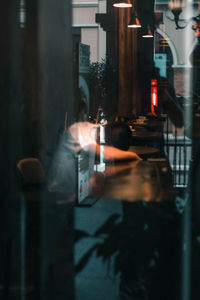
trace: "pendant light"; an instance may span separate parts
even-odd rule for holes
[[[128,0],[115,0],[113,4],[114,7],[121,8],[127,8],[132,7],[132,5],[130,1]]]
[[[131,28],[141,28],[141,25],[139,20],[134,10],[131,14],[130,23],[129,21],[128,27]]]
[[[143,34],[142,35],[143,38],[153,38],[153,35],[149,25],[147,25],[144,30]]]

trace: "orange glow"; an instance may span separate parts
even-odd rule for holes
[[[181,1],[183,0],[180,0],[176,1],[169,1],[168,6],[171,10],[179,10],[183,8],[185,6],[183,2]]]
[[[200,22],[198,22],[194,25],[193,26],[194,31],[195,29],[195,35],[198,37],[200,37]]]
[[[140,22],[137,16],[133,15],[132,16],[130,22],[128,25],[129,28],[140,28],[141,26]]]
[[[157,108],[158,104],[158,100],[157,87],[157,79],[152,79],[151,82],[151,111],[153,115],[157,116],[154,109],[155,105]]]
[[[150,27],[148,24],[146,31],[145,29],[145,33],[141,36],[144,38],[152,38],[153,36],[152,32],[151,31]]]

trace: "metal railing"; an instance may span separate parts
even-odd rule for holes
[[[186,187],[188,183],[189,169],[190,162],[191,158],[192,144],[191,139],[186,136],[183,128],[181,131],[173,125],[172,125],[169,119],[167,117],[166,121],[164,135],[164,150],[169,161],[172,170],[174,187],[178,188],[182,188]]]

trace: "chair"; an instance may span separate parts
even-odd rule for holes
[[[38,253],[36,252],[39,247],[39,222],[38,224],[40,210],[39,209],[39,204],[41,198],[39,192],[41,187],[43,188],[45,185],[45,173],[42,165],[39,159],[32,157],[24,158],[19,160],[14,169],[15,173],[16,173],[19,185],[22,190],[22,192],[19,197],[19,208],[20,228],[16,229],[17,231],[19,230],[20,237],[21,257],[21,268],[20,272],[22,272],[24,277],[26,274],[26,268],[23,266],[26,265],[26,260],[28,256],[26,252],[27,250],[27,237],[30,236],[29,240],[34,241],[29,247],[33,253]],[[3,280],[4,282],[4,286],[3,295],[4,299],[10,299],[10,293],[13,293],[11,285],[11,280],[12,258],[12,248],[13,246],[12,237],[9,237],[6,246],[5,264],[6,266]],[[19,290],[22,290],[24,294],[29,292],[29,288],[27,285],[24,290],[25,281],[20,283]],[[35,267],[38,275],[38,255],[33,258]],[[34,286],[37,290],[37,282],[34,278]]]
[[[39,159],[38,158],[30,157],[28,158],[24,158],[20,160],[19,161],[16,166],[17,167],[17,171],[21,181],[21,183],[23,187],[40,186],[44,185],[45,181],[45,172],[41,163]]]
[[[37,278],[39,273],[39,254],[38,250],[40,246],[40,219],[41,207],[43,200],[43,193],[45,190],[46,185],[45,184],[45,172],[41,162],[39,158],[31,157],[20,159],[16,165],[17,176],[19,180],[19,184],[22,190],[22,196],[20,196],[20,217],[21,221],[20,234],[22,243],[20,246],[25,255],[21,257],[22,263],[27,264],[26,259],[33,261],[34,271],[37,276],[30,277],[28,281],[28,285],[32,288],[32,283],[34,292],[37,293],[39,287]],[[28,269],[27,267],[24,272],[25,276]],[[27,287],[25,292],[28,292]],[[23,271],[23,265],[22,268]]]

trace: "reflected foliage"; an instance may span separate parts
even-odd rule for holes
[[[174,204],[170,203],[160,203],[150,202],[148,203],[140,201],[141,202],[123,202],[124,215],[122,219],[120,215],[114,214],[95,232],[93,236],[87,235],[93,237],[100,239],[82,258],[77,265],[77,272],[81,271],[86,265],[91,254],[95,251],[97,257],[101,257],[104,263],[109,263],[114,256],[114,273],[121,273],[121,286],[127,290],[134,297],[142,297],[138,299],[160,299],[162,289],[167,289],[170,287],[170,294],[176,296],[178,283],[179,260],[178,255],[180,251],[179,247],[180,237],[180,217],[176,213]],[[85,237],[84,232],[76,232],[80,238]],[[161,299],[170,299],[165,297]]]
[[[105,60],[104,58],[101,62],[95,62],[90,64],[89,80],[90,92],[90,114],[91,114],[94,119],[95,119],[98,108],[99,105],[103,106],[103,108],[108,115],[110,110],[110,106],[109,99],[113,96],[116,91],[117,77],[117,71],[115,67],[111,58],[107,56]]]
[[[137,201],[139,202],[123,202],[123,218],[118,214],[114,214],[92,235],[80,230],[76,232],[76,241],[81,239],[90,237],[98,240],[79,261],[76,267],[76,271],[79,272],[86,266],[92,254],[95,252],[97,258],[101,258],[104,262],[109,264],[114,257],[114,272],[120,274],[121,281],[120,288],[120,299],[159,300],[180,299],[181,283],[183,244],[181,228],[182,224],[182,215],[173,202],[164,202],[162,203]],[[199,237],[193,226],[192,245],[192,297],[200,293],[198,281],[199,265],[200,261],[199,257],[200,249]]]

